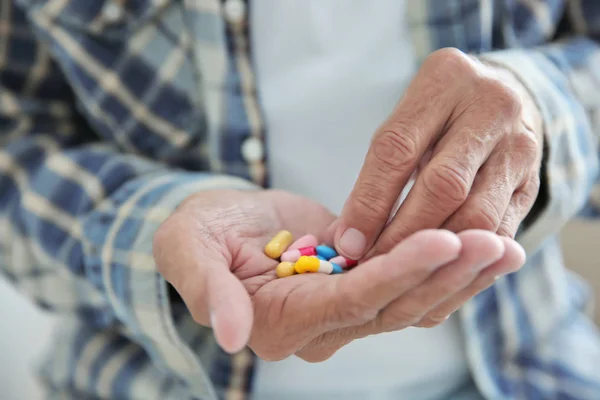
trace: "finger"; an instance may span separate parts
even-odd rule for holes
[[[523,266],[526,258],[524,249],[516,242],[508,238],[503,237],[502,240],[505,246],[505,252],[502,258],[481,272],[477,278],[468,286],[429,312],[416,326],[423,327],[431,327],[437,325],[447,319],[449,315],[455,312],[464,304],[476,295],[493,285],[496,280],[499,276],[514,272]]]
[[[154,239],[153,250],[158,269],[162,276],[174,286],[181,296],[195,321],[206,326],[212,326],[217,341],[224,350],[231,353],[241,350],[247,343],[251,332],[253,320],[253,310],[249,295],[241,283],[230,271],[230,260],[226,259],[222,252],[216,250],[217,246],[198,245],[194,235],[189,233],[189,225],[184,218],[171,217],[158,230]]]
[[[539,188],[539,179],[537,176],[532,178],[522,187],[518,189],[513,195],[497,231],[498,235],[514,238],[520,225],[533,206],[537,197]]]
[[[362,264],[360,268],[356,268],[338,277],[335,287],[334,295],[326,304],[330,305],[329,318],[333,323],[329,330],[346,326],[359,325],[374,318],[381,309],[399,296],[417,286],[427,279],[438,268],[457,258],[460,253],[461,243],[457,236],[448,231],[440,230],[431,230],[416,233],[401,243],[388,254],[374,258]]]
[[[514,191],[522,177],[522,173],[510,173],[512,169],[509,164],[511,159],[505,152],[495,152],[483,166],[477,175],[469,196],[462,206],[448,218],[443,227],[454,232],[460,232],[467,229],[481,229],[496,232],[508,207]]]
[[[446,49],[437,52],[428,58],[407,90],[403,98],[390,117],[378,130],[374,136],[355,185],[342,211],[335,235],[335,246],[340,254],[352,259],[360,259],[373,244],[386,223],[396,200],[419,164],[421,158],[442,131],[453,112],[457,97],[461,98],[458,85],[449,85],[453,80],[449,77],[462,75],[466,68],[472,68],[470,58],[458,51]]]
[[[477,172],[490,155],[496,149],[503,138],[510,138],[505,142],[525,144],[528,152],[534,143],[531,133],[523,131],[516,121],[520,121],[522,101],[520,96],[495,76],[473,75],[470,85],[478,95],[468,97],[455,111],[448,125],[448,131],[435,146],[432,160],[420,176],[405,202],[401,206],[392,223],[388,225],[378,239],[376,247],[368,255],[372,256],[387,251],[395,243],[416,230],[440,227],[467,199]],[[522,151],[515,151],[515,157],[520,156]]]
[[[497,234],[505,237],[514,238],[521,220],[521,213],[519,209],[516,205],[512,198],[511,198],[510,202],[501,221],[497,230]]]
[[[458,257],[460,253],[461,243],[457,236],[445,230],[433,230],[416,233],[400,244],[388,255],[376,257],[366,262],[359,268],[337,277],[333,292],[321,290],[320,304],[329,304],[329,309],[319,308],[326,311],[327,317],[319,324],[320,332],[313,331],[312,339],[304,345],[297,355],[309,361],[322,361],[332,355],[337,349],[353,340],[362,334],[358,328],[366,322],[371,321],[386,304],[426,279],[436,269]],[[313,303],[313,297],[309,296],[303,304],[305,313],[307,309]],[[301,327],[307,325],[305,321],[300,323]],[[397,265],[400,260],[403,265]]]
[[[332,355],[337,349],[353,340],[369,335],[406,327],[418,322],[424,314],[441,301],[465,287],[475,279],[479,270],[500,258],[504,250],[501,240],[497,235],[482,231],[468,231],[459,235],[462,245],[460,252],[460,258],[450,262],[438,269],[422,284],[411,290],[397,293],[398,299],[389,303],[384,309],[371,319],[361,324],[357,324],[327,332],[310,342],[298,355],[308,360],[316,360],[325,355]],[[406,307],[400,312],[397,307]],[[377,257],[371,260],[377,260],[382,258]],[[405,299],[410,298],[410,302]]]
[[[458,235],[462,243],[462,250],[459,258],[435,272],[430,278],[417,287],[405,293],[382,310],[372,325],[379,331],[387,331],[409,326],[417,323],[432,309],[469,285],[478,276],[479,272],[501,258],[505,250],[503,242],[495,233],[477,230],[470,230]]]
[[[506,111],[511,115],[497,116],[483,103],[474,106],[470,105],[450,127],[448,131],[436,146],[432,159],[420,175],[407,198],[398,211],[390,224],[385,227],[368,257],[386,252],[405,237],[418,230],[438,228],[468,200],[476,175],[505,134],[512,129],[512,114],[518,109]],[[474,230],[477,226],[468,226]]]

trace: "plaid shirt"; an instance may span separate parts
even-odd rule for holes
[[[264,132],[249,55],[247,5],[241,0],[107,0],[0,0],[0,270],[22,291],[42,307],[65,316],[40,375],[53,398],[100,399],[245,399],[250,392],[254,357],[249,349],[230,357],[218,348],[210,330],[195,324],[179,301],[171,299],[169,286],[156,271],[151,250],[153,232],[187,195],[214,188],[243,188],[266,184],[264,162],[243,150],[247,141],[262,141]],[[593,186],[598,172],[600,124],[600,44],[600,2],[592,0],[410,0],[407,11],[420,61],[438,47],[453,46],[511,67],[535,96],[544,117],[547,142],[540,215],[517,236],[528,252],[528,265],[474,298],[460,312],[474,383],[486,399],[600,399],[600,336],[582,311],[589,297],[587,288],[563,267],[557,233],[574,214],[599,215],[588,206],[599,197]]]

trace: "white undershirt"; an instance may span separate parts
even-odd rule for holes
[[[266,118],[270,169],[273,186],[307,196],[339,213],[354,183],[369,145],[371,135],[399,99],[414,72],[414,61],[405,15],[406,0],[302,0],[252,0],[251,5],[251,34],[259,91]],[[255,399],[265,400],[322,399],[358,399],[365,400],[409,399],[413,400],[442,399],[468,379],[468,367],[457,319],[451,317],[445,324],[433,329],[412,328],[357,340],[342,349],[326,362],[312,365],[294,357],[278,362],[259,362],[255,382]]]

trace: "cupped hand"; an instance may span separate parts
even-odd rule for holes
[[[482,62],[455,49],[441,49],[427,58],[401,100],[386,122],[375,133],[357,181],[338,220],[331,228],[338,251],[350,258],[358,259],[384,253],[409,235],[422,229],[443,228],[456,232],[468,229],[485,229],[512,238],[537,198],[540,183],[539,174],[542,155],[543,139],[541,114],[525,87],[507,69]],[[414,186],[391,220],[396,202],[415,171],[419,171]]]
[[[496,277],[516,270],[525,262],[522,248],[512,240],[484,231],[468,231],[457,235],[445,230],[430,230],[416,233],[394,247],[389,253],[375,257],[346,273],[339,275],[303,274],[277,280],[274,270],[277,262],[264,255],[264,246],[278,230],[287,229],[295,235],[323,232],[336,218],[320,205],[304,198],[279,191],[240,192],[236,191],[215,191],[198,194],[185,201],[171,217],[166,220],[155,234],[154,253],[159,271],[178,291],[195,320],[202,325],[212,327],[218,342],[227,352],[236,352],[248,344],[259,357],[268,360],[279,360],[295,354],[309,361],[321,361],[331,356],[336,350],[355,339],[374,334],[416,326],[436,326],[473,296],[493,283]]]

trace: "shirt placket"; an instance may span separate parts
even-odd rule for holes
[[[242,131],[238,126],[230,129],[226,126],[223,135],[224,140],[221,147],[222,153],[229,150],[226,145],[236,143],[239,149],[242,161],[246,166],[250,179],[255,183],[261,186],[268,186],[268,177],[266,165],[266,152],[264,124],[257,96],[256,84],[250,56],[250,47],[248,17],[248,0],[223,0],[223,13],[226,24],[226,35],[229,61],[233,64],[229,67],[235,70],[236,82],[229,82],[228,85],[234,85],[229,90],[238,91],[240,97],[237,105],[232,105],[242,108],[239,113],[245,117]],[[238,136],[234,140],[230,141],[232,135]]]

